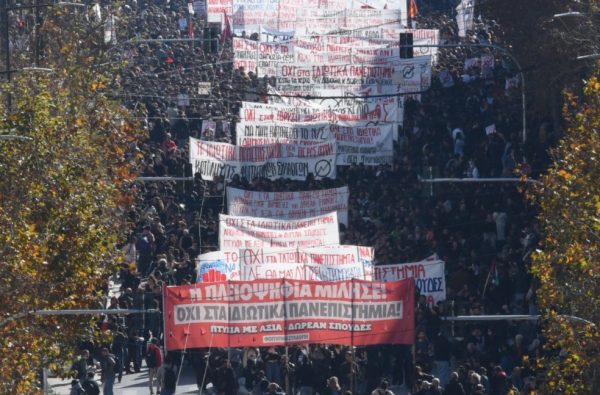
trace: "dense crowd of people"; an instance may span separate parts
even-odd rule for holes
[[[419,97],[406,99],[404,124],[399,130],[393,165],[339,167],[336,180],[301,181],[236,178],[229,186],[258,191],[315,190],[347,185],[350,191],[348,227],[341,225],[341,243],[375,247],[376,264],[414,262],[436,253],[446,264],[447,298],[436,305],[428,305],[422,297],[418,302],[415,347],[386,345],[352,348],[333,345],[299,345],[287,347],[198,350],[164,355],[158,346],[162,341],[161,286],[195,283],[195,258],[202,253],[218,250],[218,213],[226,212],[224,180],[204,181],[192,174],[187,145],[189,136],[232,142],[241,101],[268,100],[269,77],[259,78],[251,70],[233,69],[231,39],[217,34],[202,22],[200,16],[187,16],[187,2],[172,0],[168,2],[127,2],[123,9],[129,19],[122,37],[148,39],[146,43],[124,46],[118,54],[129,61],[121,76],[120,91],[114,94],[135,112],[149,132],[148,139],[136,148],[145,155],[141,177],[191,177],[186,181],[138,182],[139,203],[127,214],[133,231],[122,249],[125,258],[117,277],[121,290],[110,299],[110,308],[154,309],[156,313],[105,316],[100,324],[113,332],[113,342],[106,348],[84,343],[81,357],[74,365],[79,387],[94,386],[88,374],[93,360],[100,361],[103,383],[149,366],[151,393],[162,386],[162,395],[174,393],[171,371],[177,374],[182,362],[194,367],[199,388],[215,395],[295,393],[392,395],[392,388],[402,385],[413,394],[496,395],[532,393],[536,385],[535,366],[543,341],[533,321],[513,321],[453,323],[444,318],[458,315],[535,314],[535,286],[528,271],[529,257],[540,236],[532,213],[515,184],[483,182],[434,184],[423,182],[432,177],[474,178],[513,177],[518,169],[533,176],[543,170],[550,131],[548,123],[529,125],[535,133],[526,145],[522,141],[520,95],[509,82],[517,73],[510,61],[489,50],[466,48],[440,49],[431,88]],[[496,43],[501,34],[500,27],[489,21],[478,21],[468,37],[459,39],[449,2],[423,4],[417,27],[439,29],[442,43]],[[491,54],[495,61],[491,67],[464,68],[465,59]],[[204,121],[229,124],[202,136]],[[203,42],[161,42],[153,40],[192,37],[207,39]],[[211,82],[210,94],[202,97],[196,93],[198,82]]]

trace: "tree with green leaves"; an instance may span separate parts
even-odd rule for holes
[[[540,366],[545,373],[543,394],[597,394],[600,387],[600,297],[600,198],[600,109],[600,72],[596,71],[593,77],[587,82],[583,97],[577,98],[568,94],[564,115],[569,126],[565,136],[551,153],[552,165],[541,180],[541,185],[530,195],[539,206],[539,221],[543,234],[540,247],[533,255],[532,271],[539,285],[536,294],[543,320],[543,329],[546,340],[546,350]]]
[[[99,25],[84,25],[85,18],[76,18],[60,10],[47,15],[44,27],[48,44],[44,53],[44,67],[51,68],[52,72],[23,72],[16,75],[11,84],[4,84],[0,90],[12,94],[12,107],[7,109],[5,100],[0,101],[0,134],[26,136],[28,140],[0,140],[0,281],[0,394],[26,394],[39,392],[39,370],[43,367],[59,370],[68,365],[79,341],[99,336],[93,316],[39,317],[28,313],[36,310],[95,309],[103,307],[108,276],[114,274],[119,258],[117,246],[121,242],[128,227],[124,213],[131,207],[134,197],[133,185],[139,158],[131,148],[144,136],[126,109],[109,97],[117,82],[114,66],[92,67],[100,62],[104,50]]]

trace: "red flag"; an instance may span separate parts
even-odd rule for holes
[[[191,17],[189,22],[188,29],[188,37],[192,39],[193,39],[195,35],[194,30],[193,24],[193,20]]]
[[[224,20],[224,25],[223,30],[221,36],[221,44],[223,44],[226,40],[227,39],[232,37],[233,35],[230,22],[228,17],[225,11],[223,11]]]
[[[409,14],[410,18],[415,18],[418,14],[418,8],[416,2],[416,0],[410,0],[409,7]]]

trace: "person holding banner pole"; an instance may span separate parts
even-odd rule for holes
[[[285,393],[288,394],[293,394],[290,387],[290,371],[289,352],[287,344],[285,347],[284,362],[284,377]]]

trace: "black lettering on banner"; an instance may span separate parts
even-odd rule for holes
[[[322,159],[315,164],[315,175],[319,177],[325,177],[329,176],[332,170],[332,168],[331,161],[326,159]]]
[[[405,66],[402,71],[403,77],[405,79],[409,79],[413,78],[414,74],[414,66],[412,65],[408,65],[410,66]]]
[[[415,279],[416,285],[421,292],[431,293],[436,292],[442,292],[442,277],[436,277],[434,278],[429,278]]]

